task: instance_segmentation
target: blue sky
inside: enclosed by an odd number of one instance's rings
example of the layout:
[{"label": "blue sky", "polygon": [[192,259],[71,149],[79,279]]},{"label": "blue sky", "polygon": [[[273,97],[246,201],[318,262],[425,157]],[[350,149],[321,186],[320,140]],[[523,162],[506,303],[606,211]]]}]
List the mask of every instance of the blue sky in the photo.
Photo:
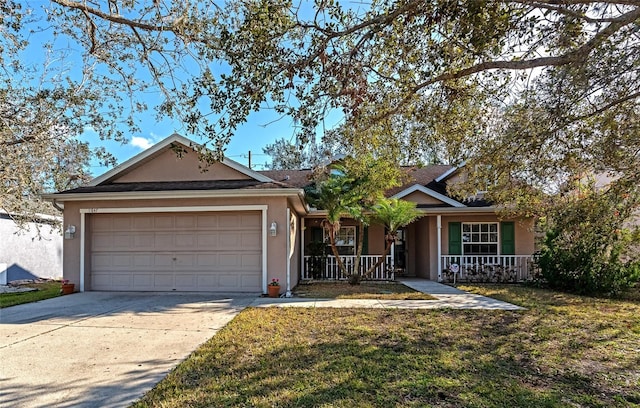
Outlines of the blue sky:
[{"label": "blue sky", "polygon": [[[248,166],[248,152],[252,151],[252,168],[258,170],[263,169],[264,163],[270,161],[270,157],[262,152],[263,147],[281,138],[295,142],[293,124],[290,118],[283,118],[279,121],[273,122],[277,117],[267,110],[252,114],[244,125],[240,126],[227,148],[225,156]],[[150,111],[139,117],[142,133],[129,135],[127,145],[111,140],[101,141],[95,132],[87,128],[81,139],[88,141],[93,146],[103,146],[116,157],[119,163],[125,161],[161,140],[176,132],[192,139],[196,142],[203,141],[181,132],[181,123],[169,119],[159,122],[155,119],[155,111]],[[108,170],[108,168],[99,166],[93,162],[92,173],[96,176]]]},{"label": "blue sky", "polygon": [[[248,151],[252,152],[252,168],[260,170],[271,159],[261,151],[267,145],[281,138],[295,142],[293,119],[286,117],[282,118],[275,112],[266,109],[251,114],[246,123],[239,127],[226,150],[226,156],[243,164],[248,165]],[[105,147],[120,164],[161,140],[176,132],[192,139],[196,142],[203,142],[184,132],[181,123],[170,119],[158,121],[153,107],[160,99],[160,95],[146,92],[142,100],[150,107],[149,111],[136,116],[142,132],[128,135],[128,143],[124,144],[111,140],[100,140],[94,129],[86,128],[80,139],[89,142],[91,147]],[[51,27],[46,22],[44,30],[29,34],[29,45],[23,57],[23,63],[35,67],[42,65],[46,57],[44,44],[53,40]],[[61,65],[71,66],[75,69],[79,69],[82,49],[66,37],[62,37],[54,43],[54,52],[65,52],[65,58]],[[48,4],[39,0],[28,1],[24,3],[25,9],[30,7],[34,15],[39,15]],[[109,169],[94,162],[91,167],[92,174],[96,177]]]}]

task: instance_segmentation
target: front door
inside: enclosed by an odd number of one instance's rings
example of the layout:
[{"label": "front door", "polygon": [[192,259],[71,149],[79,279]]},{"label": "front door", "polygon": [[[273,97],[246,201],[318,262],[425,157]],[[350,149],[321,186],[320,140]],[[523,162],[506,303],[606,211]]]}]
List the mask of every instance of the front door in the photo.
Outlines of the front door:
[{"label": "front door", "polygon": [[402,276],[407,276],[408,272],[407,267],[407,248],[406,239],[407,233],[406,228],[402,228],[397,231],[393,252],[394,266],[397,275]]}]

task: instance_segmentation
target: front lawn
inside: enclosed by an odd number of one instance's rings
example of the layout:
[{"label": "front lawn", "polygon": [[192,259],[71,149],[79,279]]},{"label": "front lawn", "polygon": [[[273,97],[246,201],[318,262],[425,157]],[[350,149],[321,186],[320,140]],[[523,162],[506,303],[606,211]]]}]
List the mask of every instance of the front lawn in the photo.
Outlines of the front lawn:
[{"label": "front lawn", "polygon": [[55,297],[60,295],[61,282],[57,281],[48,281],[46,282],[25,284],[24,287],[36,288],[36,291],[11,293],[0,293],[0,307],[1,308],[39,301]]},{"label": "front lawn", "polygon": [[640,407],[640,302],[594,299],[514,286],[468,286],[464,288],[528,307],[523,311],[339,309],[257,308],[247,309],[179,366],[141,400],[135,407],[504,407]]},{"label": "front lawn", "polygon": [[398,300],[433,300],[436,298],[414,290],[402,284],[396,283],[375,283],[363,282],[358,285],[351,285],[346,282],[314,282],[307,284],[300,284],[294,289],[293,293],[296,297],[340,299],[375,299]]}]

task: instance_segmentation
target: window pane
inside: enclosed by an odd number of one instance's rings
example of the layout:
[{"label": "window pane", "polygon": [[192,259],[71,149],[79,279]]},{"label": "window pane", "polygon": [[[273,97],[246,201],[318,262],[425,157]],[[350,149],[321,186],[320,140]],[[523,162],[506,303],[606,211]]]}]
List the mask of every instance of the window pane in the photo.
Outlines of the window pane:
[{"label": "window pane", "polygon": [[481,224],[481,231],[484,232],[488,232],[489,228],[489,225],[487,224]]},{"label": "window pane", "polygon": [[470,224],[463,224],[463,232],[469,232],[471,231],[471,227]]},{"label": "window pane", "polygon": [[478,224],[472,224],[472,231],[475,232],[480,232],[480,225]]},{"label": "window pane", "polygon": [[497,232],[497,224],[491,223],[493,224],[489,224],[489,231],[492,232]]}]

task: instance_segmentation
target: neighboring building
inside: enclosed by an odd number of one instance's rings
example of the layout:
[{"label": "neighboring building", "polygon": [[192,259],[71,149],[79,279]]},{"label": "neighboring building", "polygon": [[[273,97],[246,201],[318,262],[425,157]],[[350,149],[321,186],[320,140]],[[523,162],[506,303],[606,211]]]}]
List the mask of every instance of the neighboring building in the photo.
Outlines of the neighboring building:
[{"label": "neighboring building", "polygon": [[60,278],[62,274],[62,236],[60,230],[53,225],[60,222],[59,218],[41,214],[35,221],[25,223],[23,228],[19,228],[10,215],[5,212],[0,212],[0,284],[5,284],[16,280],[44,278]]},{"label": "neighboring building", "polygon": [[[317,253],[311,253],[312,243],[325,240],[320,224],[323,217],[323,210],[312,210],[306,205],[303,187],[311,183],[309,170],[254,171],[229,159],[213,164],[204,172],[200,171],[196,154],[185,154],[180,160],[175,153],[176,144],[188,149],[194,143],[179,135],[173,135],[82,187],[45,196],[64,208],[64,226],[76,226],[75,238],[64,241],[64,277],[76,283],[81,290],[266,292],[267,284],[275,278],[293,288],[301,278],[337,278],[333,256],[322,256],[321,270],[318,270]],[[459,265],[457,276],[507,280],[507,271],[513,279],[526,278],[534,246],[531,220],[499,221],[495,208],[482,201],[463,203],[446,195],[446,184],[461,176],[459,170],[450,166],[430,166],[409,172],[413,181],[388,193],[392,196],[416,202],[424,216],[400,232],[399,238],[385,268],[376,271],[376,279],[392,279],[396,273],[436,280],[452,279],[451,264]],[[358,237],[353,223],[346,219],[339,234],[340,252],[350,263],[358,240],[365,239],[366,264],[379,259],[384,247],[384,228],[375,225],[368,228],[364,237]]]}]

